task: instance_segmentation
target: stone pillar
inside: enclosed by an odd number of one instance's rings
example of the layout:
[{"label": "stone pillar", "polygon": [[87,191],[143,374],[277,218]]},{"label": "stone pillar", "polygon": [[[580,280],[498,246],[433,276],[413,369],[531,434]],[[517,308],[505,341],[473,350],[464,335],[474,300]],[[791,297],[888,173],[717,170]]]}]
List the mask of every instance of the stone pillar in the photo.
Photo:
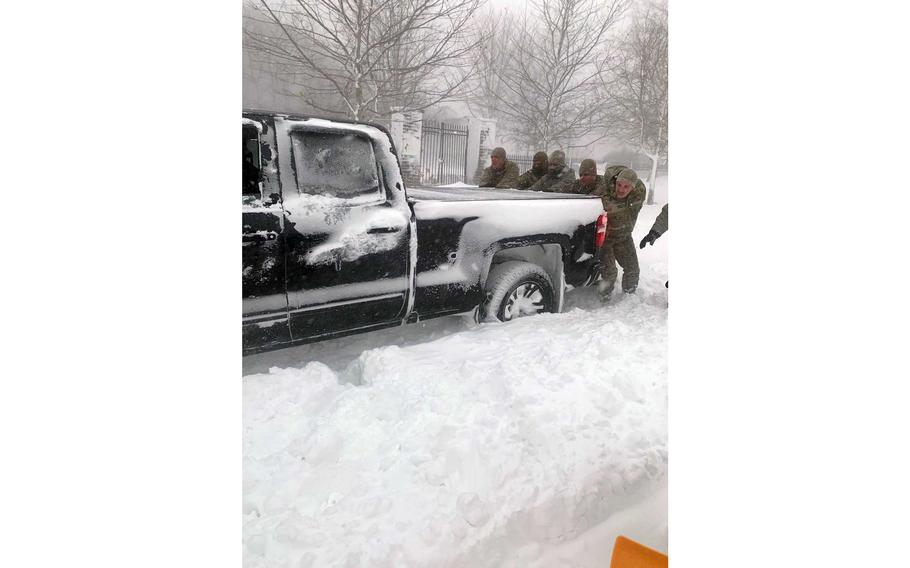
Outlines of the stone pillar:
[{"label": "stone pillar", "polygon": [[496,119],[482,118],[471,118],[468,123],[467,158],[465,166],[465,183],[472,184],[477,184],[484,168],[489,167],[491,150],[496,147]]},{"label": "stone pillar", "polygon": [[390,122],[390,132],[400,161],[402,178],[406,185],[418,185],[420,181],[420,163],[422,128],[423,113],[419,111],[405,112],[393,112]]}]

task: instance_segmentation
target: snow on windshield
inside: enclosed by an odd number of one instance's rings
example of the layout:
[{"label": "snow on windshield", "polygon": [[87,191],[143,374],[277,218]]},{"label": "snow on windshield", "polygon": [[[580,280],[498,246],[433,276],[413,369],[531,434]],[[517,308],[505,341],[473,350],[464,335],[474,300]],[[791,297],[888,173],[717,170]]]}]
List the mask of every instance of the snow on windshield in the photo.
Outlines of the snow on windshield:
[{"label": "snow on windshield", "polygon": [[376,165],[376,159],[369,139],[365,136],[333,131],[298,131],[291,131],[291,136],[299,189],[301,193],[342,198],[357,198],[365,196],[378,199],[380,195],[380,187]]},{"label": "snow on windshield", "polygon": [[390,189],[403,190],[403,182],[397,173],[399,169],[396,156],[392,152],[391,142],[386,133],[375,127],[364,124],[341,123],[323,119],[312,118],[304,120],[292,120],[276,119],[276,126],[291,129],[295,126],[303,126],[307,128],[316,128],[327,132],[332,131],[345,134],[358,133],[366,135],[373,143],[373,147],[380,166],[387,177],[387,183]]}]

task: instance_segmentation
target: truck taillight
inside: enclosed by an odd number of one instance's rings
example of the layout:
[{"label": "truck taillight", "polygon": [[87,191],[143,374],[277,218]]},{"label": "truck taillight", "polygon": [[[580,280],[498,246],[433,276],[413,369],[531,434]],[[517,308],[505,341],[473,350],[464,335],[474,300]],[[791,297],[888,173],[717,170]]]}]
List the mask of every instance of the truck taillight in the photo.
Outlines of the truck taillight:
[{"label": "truck taillight", "polygon": [[596,223],[595,247],[600,247],[604,244],[607,222],[607,214],[603,213],[598,216]]}]

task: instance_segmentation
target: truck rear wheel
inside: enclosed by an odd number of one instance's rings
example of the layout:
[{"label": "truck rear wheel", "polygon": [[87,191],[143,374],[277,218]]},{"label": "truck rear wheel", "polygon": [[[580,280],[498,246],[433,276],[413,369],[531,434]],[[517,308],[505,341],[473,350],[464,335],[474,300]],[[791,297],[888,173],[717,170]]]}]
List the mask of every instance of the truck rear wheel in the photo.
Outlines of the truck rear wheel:
[{"label": "truck rear wheel", "polygon": [[555,311],[556,302],[552,283],[547,273],[537,265],[521,261],[509,261],[492,266],[485,287],[485,299],[481,307],[481,320],[486,321],[494,320],[507,321],[520,317]]}]

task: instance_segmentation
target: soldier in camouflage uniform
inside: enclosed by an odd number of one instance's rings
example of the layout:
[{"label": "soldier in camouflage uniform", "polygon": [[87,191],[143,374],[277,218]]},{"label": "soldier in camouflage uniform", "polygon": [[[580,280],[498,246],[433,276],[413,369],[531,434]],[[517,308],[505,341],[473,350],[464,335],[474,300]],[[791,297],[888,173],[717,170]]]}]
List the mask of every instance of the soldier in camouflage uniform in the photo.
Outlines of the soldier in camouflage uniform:
[{"label": "soldier in camouflage uniform", "polygon": [[[652,226],[648,234],[644,237],[640,243],[639,248],[644,249],[645,245],[649,244],[653,246],[654,242],[664,233],[668,230],[668,204],[665,204]],[[668,289],[668,280],[665,285]]]},{"label": "soldier in camouflage uniform", "polygon": [[[581,162],[579,169],[579,179],[573,181],[560,191],[566,193],[582,194],[586,195],[591,194],[599,187],[605,183],[603,176],[597,175],[597,169],[596,162],[591,159],[586,159]],[[605,193],[602,189],[599,195]]]},{"label": "soldier in camouflage uniform", "polygon": [[533,185],[529,189],[534,191],[555,192],[563,192],[576,177],[574,170],[566,166],[564,152],[560,150],[556,150],[551,153],[548,162],[548,172]]},{"label": "soldier in camouflage uniform", "polygon": [[540,151],[533,155],[532,168],[520,176],[516,188],[522,190],[528,189],[532,186],[542,177],[548,172],[548,157],[546,152]]},{"label": "soldier in camouflage uniform", "polygon": [[631,234],[646,196],[646,188],[633,170],[622,166],[611,166],[604,171],[605,183],[595,189],[592,195],[600,195],[608,218],[605,240],[599,254],[602,265],[602,280],[597,287],[605,300],[610,298],[618,273],[616,262],[623,269],[622,288],[625,293],[633,293],[637,287],[639,276],[639,267],[637,253]]},{"label": "soldier in camouflage uniform", "polygon": [[491,166],[485,168],[478,184],[479,187],[512,188],[516,187],[518,182],[519,174],[518,166],[513,162],[506,159],[506,153],[503,147],[496,147],[491,154]]},{"label": "soldier in camouflage uniform", "polygon": [[648,234],[640,242],[639,248],[643,250],[647,243],[653,246],[653,243],[664,233],[668,230],[668,204],[665,204],[652,226]]}]

